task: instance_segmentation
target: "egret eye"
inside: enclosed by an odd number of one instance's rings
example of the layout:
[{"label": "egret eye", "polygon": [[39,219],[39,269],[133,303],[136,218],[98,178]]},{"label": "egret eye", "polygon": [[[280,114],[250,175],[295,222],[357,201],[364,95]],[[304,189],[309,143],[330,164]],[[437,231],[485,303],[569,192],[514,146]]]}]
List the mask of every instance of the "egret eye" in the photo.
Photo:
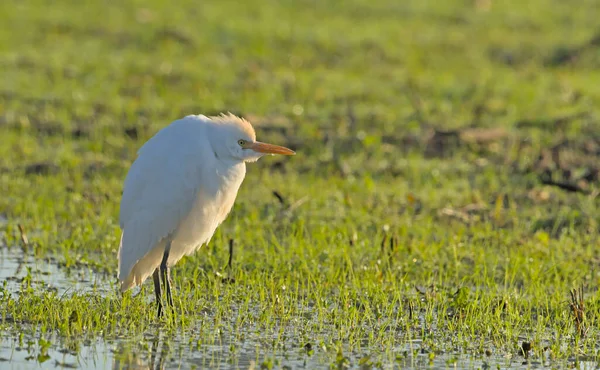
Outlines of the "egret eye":
[{"label": "egret eye", "polygon": [[246,141],[244,140],[238,140],[238,144],[243,147],[246,143]]}]

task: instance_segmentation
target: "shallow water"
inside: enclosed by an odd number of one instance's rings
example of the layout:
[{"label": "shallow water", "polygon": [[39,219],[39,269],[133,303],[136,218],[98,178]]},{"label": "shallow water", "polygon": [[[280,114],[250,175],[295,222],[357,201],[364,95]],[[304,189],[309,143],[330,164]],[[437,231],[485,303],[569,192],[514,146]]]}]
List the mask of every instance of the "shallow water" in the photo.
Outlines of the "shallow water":
[{"label": "shallow water", "polygon": [[596,369],[599,365],[590,361],[581,361],[577,363],[545,363],[533,361],[527,363],[522,356],[502,356],[496,355],[477,357],[455,354],[442,354],[432,358],[426,353],[419,353],[420,344],[418,340],[398,349],[394,355],[413,354],[387,363],[364,363],[365,357],[358,353],[347,353],[343,362],[331,361],[335,356],[316,349],[314,354],[309,355],[300,349],[292,349],[274,354],[251,338],[243,343],[237,345],[235,351],[225,342],[195,346],[189,344],[189,336],[168,337],[158,332],[130,340],[92,341],[81,341],[74,349],[72,343],[65,342],[58,338],[52,338],[50,347],[43,353],[37,338],[25,336],[21,338],[3,338],[0,342],[0,368],[5,369],[47,369],[66,368],[89,369],[200,369],[204,368],[227,369],[233,368],[250,369],[270,368],[279,369],[349,368],[363,369],[374,368],[394,369],[398,368],[459,369],[528,369],[555,367],[565,367],[583,369]]},{"label": "shallow water", "polygon": [[[259,330],[247,330],[242,341],[236,342],[232,333],[210,334],[211,338],[207,338],[207,331],[195,330],[175,336],[167,336],[158,330],[135,338],[105,340],[97,338],[88,339],[84,338],[70,339],[58,337],[45,338],[41,340],[39,336],[14,332],[0,333],[0,369],[54,369],[58,368],[91,369],[191,369],[213,368],[226,369],[232,368],[253,369],[267,368],[282,369],[347,368],[416,368],[489,369],[566,367],[585,369],[599,368],[597,363],[588,361],[553,363],[538,359],[527,362],[522,356],[515,354],[496,354],[476,356],[457,353],[439,353],[433,356],[421,350],[421,340],[412,340],[388,353],[382,353],[377,349],[363,349],[359,351],[347,351],[338,357],[337,352],[314,345],[310,353],[291,338],[284,343],[273,344],[275,338],[262,336]],[[51,290],[63,294],[90,292],[97,294],[114,294],[116,289],[110,277],[95,273],[91,268],[71,267],[62,267],[51,259],[36,259],[21,248],[0,247],[0,279],[11,294],[17,294],[27,284],[37,290]]]},{"label": "shallow water", "polygon": [[30,284],[34,289],[56,291],[59,295],[72,293],[95,292],[105,294],[115,290],[114,284],[109,277],[96,274],[91,268],[73,267],[62,267],[54,260],[50,258],[40,259],[32,256],[24,249],[17,247],[0,247],[0,280],[11,293],[18,293],[24,284]]}]

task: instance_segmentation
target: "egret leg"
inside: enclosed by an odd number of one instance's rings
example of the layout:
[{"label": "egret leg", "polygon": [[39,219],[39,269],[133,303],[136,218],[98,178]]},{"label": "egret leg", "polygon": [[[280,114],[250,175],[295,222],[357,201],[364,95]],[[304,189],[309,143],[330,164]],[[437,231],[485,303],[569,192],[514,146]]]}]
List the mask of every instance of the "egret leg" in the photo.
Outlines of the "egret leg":
[{"label": "egret leg", "polygon": [[167,301],[171,308],[173,307],[172,295],[171,294],[170,270],[167,264],[171,246],[171,240],[166,245],[163,257],[160,267],[160,271],[162,278],[163,284],[167,297]]},{"label": "egret leg", "polygon": [[153,278],[155,293],[158,310],[157,317],[161,317],[162,311],[162,299],[161,294],[160,277],[159,268],[158,268],[154,271],[153,276]]},{"label": "egret leg", "polygon": [[169,303],[171,306],[172,307],[173,305],[171,293],[171,289],[173,286],[172,280],[171,277],[171,270],[168,266],[167,268],[167,278],[169,289],[168,300],[169,298]]},{"label": "egret leg", "polygon": [[232,237],[229,241],[229,254],[228,265],[230,272],[232,268],[232,264],[234,245],[234,240]]}]

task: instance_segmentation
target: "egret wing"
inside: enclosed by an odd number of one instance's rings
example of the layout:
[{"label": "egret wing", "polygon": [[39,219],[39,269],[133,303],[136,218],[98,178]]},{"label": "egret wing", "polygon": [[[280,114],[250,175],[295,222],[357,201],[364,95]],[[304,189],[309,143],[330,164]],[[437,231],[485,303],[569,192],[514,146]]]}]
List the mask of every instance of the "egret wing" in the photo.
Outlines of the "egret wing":
[{"label": "egret wing", "polygon": [[205,133],[202,117],[188,116],[171,124],[160,131],[141,147],[138,153],[138,157],[132,165],[125,181],[120,212],[120,225],[123,230],[119,252],[119,280],[126,279],[134,265],[149,252],[164,238],[174,231],[186,215],[190,212],[202,183],[203,174],[214,159],[214,154]]}]

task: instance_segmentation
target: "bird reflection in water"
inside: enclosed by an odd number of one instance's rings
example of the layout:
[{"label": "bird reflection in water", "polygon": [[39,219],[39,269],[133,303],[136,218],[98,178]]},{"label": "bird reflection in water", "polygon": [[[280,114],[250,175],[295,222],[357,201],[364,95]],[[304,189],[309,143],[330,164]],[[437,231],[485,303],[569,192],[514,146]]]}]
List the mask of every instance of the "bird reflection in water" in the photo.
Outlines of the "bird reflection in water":
[{"label": "bird reflection in water", "polygon": [[141,349],[137,345],[131,346],[131,344],[126,342],[121,342],[115,350],[114,354],[112,370],[155,370],[164,369],[166,360],[168,357],[170,348],[164,339],[164,335],[157,329],[157,333],[152,337],[151,341],[150,356],[145,355]]}]

